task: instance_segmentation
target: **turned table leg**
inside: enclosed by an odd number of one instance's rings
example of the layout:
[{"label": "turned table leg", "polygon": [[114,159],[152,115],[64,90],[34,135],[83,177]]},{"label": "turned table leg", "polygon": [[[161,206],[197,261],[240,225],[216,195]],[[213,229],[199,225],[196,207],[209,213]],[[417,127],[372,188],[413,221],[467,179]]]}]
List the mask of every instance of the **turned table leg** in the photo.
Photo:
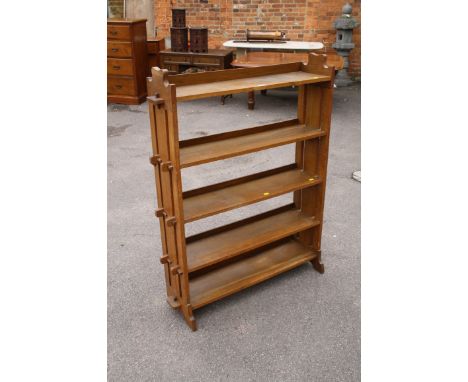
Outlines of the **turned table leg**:
[{"label": "turned table leg", "polygon": [[254,91],[250,91],[249,93],[248,91],[248,108],[249,110],[253,110],[255,106],[255,95]]},{"label": "turned table leg", "polygon": [[225,102],[226,98],[233,98],[233,95],[231,94],[227,95],[224,95],[220,97],[221,103],[223,105],[225,105]]}]

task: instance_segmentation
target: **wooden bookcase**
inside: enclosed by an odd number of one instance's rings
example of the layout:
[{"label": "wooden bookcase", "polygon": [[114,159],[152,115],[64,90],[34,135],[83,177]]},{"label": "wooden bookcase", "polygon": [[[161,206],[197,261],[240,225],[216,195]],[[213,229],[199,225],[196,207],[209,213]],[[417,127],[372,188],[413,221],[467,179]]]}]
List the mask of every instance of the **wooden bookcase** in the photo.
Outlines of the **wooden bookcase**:
[{"label": "wooden bookcase", "polygon": [[[161,261],[165,269],[168,304],[181,311],[191,329],[196,331],[196,322],[193,315],[194,310],[310,261],[317,272],[324,273],[324,267],[321,261],[321,238],[326,181],[334,72],[334,68],[325,66],[326,56],[311,53],[308,64],[295,63],[256,68],[226,70],[214,72],[169,76],[167,70],[152,68],[152,77],[148,79],[149,105],[153,155],[150,159],[155,171],[158,206],[155,214],[160,220],[162,251]],[[179,141],[177,113],[177,102],[280,87],[297,86],[299,92],[297,118],[277,123],[187,140]],[[181,169],[201,164],[233,157],[291,143],[296,143],[295,163],[271,170],[184,192],[182,186]],[[183,224],[271,198],[294,191],[294,202],[286,206],[187,238]]]}]

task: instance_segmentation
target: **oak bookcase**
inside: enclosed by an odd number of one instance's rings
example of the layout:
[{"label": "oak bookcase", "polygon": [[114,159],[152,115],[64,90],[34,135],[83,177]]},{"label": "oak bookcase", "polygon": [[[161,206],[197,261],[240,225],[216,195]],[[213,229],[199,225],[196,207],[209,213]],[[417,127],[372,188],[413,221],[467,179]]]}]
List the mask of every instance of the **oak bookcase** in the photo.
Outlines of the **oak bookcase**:
[{"label": "oak bookcase", "polygon": [[[158,207],[156,214],[160,221],[162,252],[161,262],[165,269],[167,300],[172,307],[180,310],[192,331],[197,328],[193,314],[194,310],[310,261],[317,272],[324,273],[324,267],[321,261],[321,239],[326,181],[334,72],[334,68],[326,66],[326,56],[310,53],[308,64],[296,63],[262,67],[170,76],[167,71],[152,67],[152,76],[147,80],[153,155],[150,159],[155,172]],[[252,91],[279,88],[293,85],[298,88],[298,110],[296,119],[188,140],[179,141],[177,110],[177,102]],[[182,186],[181,169],[201,164],[233,157],[291,143],[296,143],[295,163],[263,172],[184,192]],[[294,191],[293,203],[284,207],[186,238],[183,224],[271,198]]]}]

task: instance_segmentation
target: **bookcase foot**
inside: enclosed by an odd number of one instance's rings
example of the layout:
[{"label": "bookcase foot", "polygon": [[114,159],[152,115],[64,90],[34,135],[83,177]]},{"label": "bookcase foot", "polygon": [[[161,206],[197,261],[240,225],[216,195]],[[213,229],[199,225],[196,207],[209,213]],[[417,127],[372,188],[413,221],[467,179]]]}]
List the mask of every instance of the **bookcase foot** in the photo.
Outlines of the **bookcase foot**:
[{"label": "bookcase foot", "polygon": [[197,330],[197,324],[195,319],[193,315],[192,308],[190,304],[189,304],[182,308],[182,312],[185,320],[187,324],[193,332]]},{"label": "bookcase foot", "polygon": [[168,304],[174,309],[176,309],[180,307],[180,304],[174,296],[168,296],[167,299]]},{"label": "bookcase foot", "polygon": [[311,262],[313,266],[316,271],[322,274],[324,273],[324,265],[321,260],[321,252],[319,251],[318,250],[317,255],[313,260],[312,258]]}]

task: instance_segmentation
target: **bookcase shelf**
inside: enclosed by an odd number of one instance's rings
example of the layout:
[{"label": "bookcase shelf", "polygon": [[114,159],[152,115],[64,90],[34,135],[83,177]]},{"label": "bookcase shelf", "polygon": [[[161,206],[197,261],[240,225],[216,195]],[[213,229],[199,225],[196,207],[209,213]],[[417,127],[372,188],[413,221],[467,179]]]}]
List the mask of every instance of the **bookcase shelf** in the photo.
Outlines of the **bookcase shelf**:
[{"label": "bookcase shelf", "polygon": [[[161,261],[165,271],[167,300],[171,307],[179,309],[192,331],[197,328],[193,310],[237,292],[310,261],[318,272],[323,273],[324,269],[321,259],[321,244],[334,74],[334,68],[325,66],[326,56],[311,53],[307,64],[296,63],[263,67],[169,76],[167,71],[153,68],[152,77],[147,80],[153,154],[150,160],[154,167],[158,208],[155,215],[160,219],[162,254]],[[298,86],[298,111],[295,119],[192,139],[179,141],[176,102],[258,90],[278,88],[286,86]],[[289,165],[182,192],[182,169],[255,152],[287,144],[296,144],[295,162]],[[292,192],[294,203],[189,237],[185,235],[184,224]]]},{"label": "bookcase shelf", "polygon": [[206,73],[206,76],[200,76],[199,83],[194,83],[190,78],[187,84],[182,83],[176,90],[177,101],[183,101],[199,99],[215,96],[219,96],[259,90],[263,90],[291,86],[296,86],[329,80],[329,76],[320,75],[306,72],[299,70],[297,65],[284,64],[285,68],[289,65],[295,71],[279,73],[274,72],[270,73],[268,67],[264,67],[263,75],[258,75],[246,77],[250,71],[255,73],[256,68],[238,69],[240,78],[232,78],[230,72],[225,78],[222,74],[218,74],[216,81],[210,82],[204,82],[205,78],[210,79],[210,73]]},{"label": "bookcase shelf", "polygon": [[193,221],[254,203],[287,193],[316,185],[321,182],[320,178],[308,173],[303,170],[298,168],[294,164],[260,173],[189,191],[183,193],[185,223]]},{"label": "bookcase shelf", "polygon": [[293,205],[290,205],[222,227],[194,236],[187,238],[187,249],[188,269],[189,273],[195,272],[236,256],[258,248],[278,240],[295,234],[302,231],[320,224],[321,223],[312,216],[308,216],[302,212]]},{"label": "bookcase shelf", "polygon": [[294,239],[290,239],[284,242],[281,242],[260,252],[221,267],[190,280],[191,300],[194,309],[196,309],[272,277],[283,272],[296,267],[315,258],[317,254],[305,245]]},{"label": "bookcase shelf", "polygon": [[183,168],[237,156],[296,142],[319,137],[325,134],[322,130],[309,127],[303,124],[299,124],[297,119],[289,121],[247,129],[188,140],[180,142],[180,166]]}]

